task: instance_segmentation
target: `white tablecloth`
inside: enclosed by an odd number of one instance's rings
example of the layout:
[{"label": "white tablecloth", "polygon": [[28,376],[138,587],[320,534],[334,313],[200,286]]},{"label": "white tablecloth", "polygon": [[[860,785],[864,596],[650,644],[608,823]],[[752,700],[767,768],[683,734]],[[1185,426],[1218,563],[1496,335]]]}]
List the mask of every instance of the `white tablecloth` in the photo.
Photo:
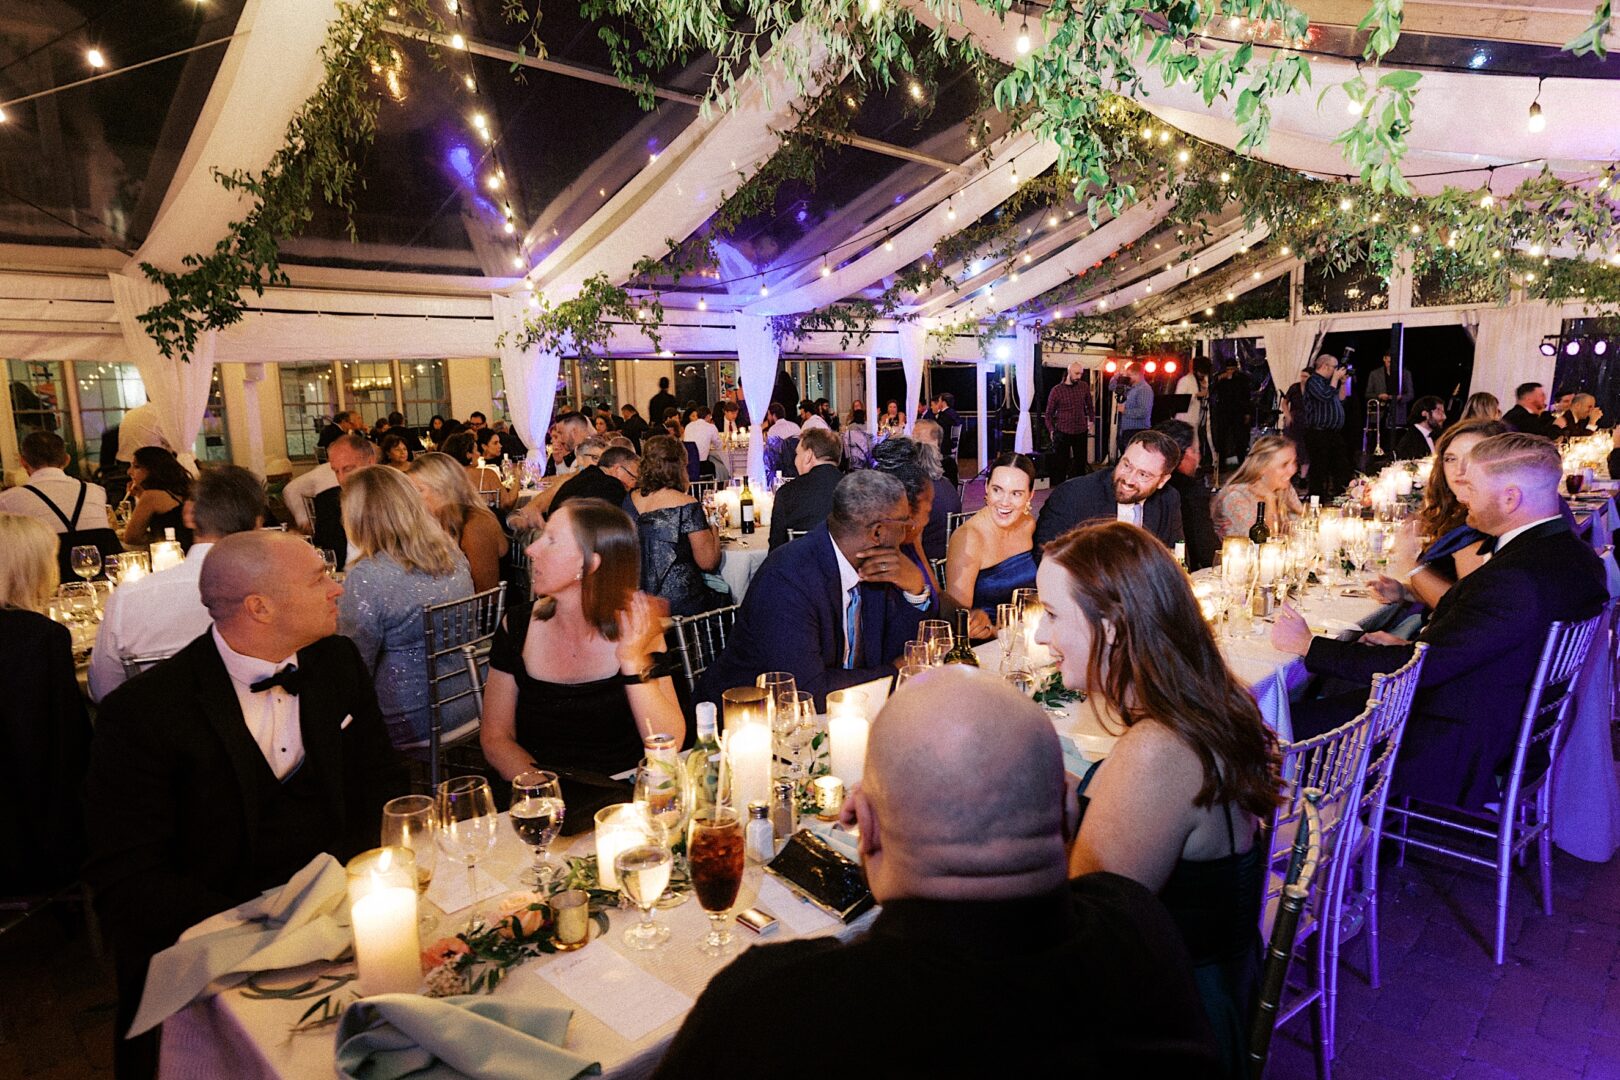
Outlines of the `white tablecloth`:
[{"label": "white tablecloth", "polygon": [[[1559,849],[1587,861],[1606,862],[1620,847],[1620,781],[1617,777],[1611,735],[1615,637],[1620,627],[1604,627],[1598,632],[1578,681],[1564,745],[1553,779],[1553,838]],[[1603,558],[1608,574],[1610,596],[1620,596],[1620,570],[1611,551]]]},{"label": "white tablecloth", "polygon": [[733,530],[726,533],[721,546],[722,560],[717,574],[730,590],[733,604],[741,602],[753,577],[769,553],[769,537],[767,528],[758,527],[753,534],[744,537]]},{"label": "white tablecloth", "polygon": [[[231,990],[181,1011],[163,1025],[160,1076],[165,1080],[304,1080],[333,1076],[333,1027],[290,1036],[289,1031],[310,1001],[252,1001],[239,990]],[[512,968],[496,995],[520,995],[527,1001],[574,1009],[565,1048],[601,1062],[604,1077],[633,1078],[649,1075],[661,1058],[685,1014],[631,1042],[597,1017],[583,1009],[539,975],[539,969],[557,958],[542,956]],[[620,934],[637,919],[635,911],[613,911],[609,933],[585,949],[612,948],[654,977],[695,1000],[712,977],[733,958],[708,958],[697,949],[708,921],[694,898],[677,908],[656,913],[657,921],[673,931],[669,944],[658,951],[638,952],[624,946]],[[771,941],[858,931],[867,924],[861,920],[849,929],[786,891],[779,883],[767,878],[754,905],[777,916],[780,924]],[[497,849],[480,867],[511,887],[531,855],[503,822]],[[571,841],[571,854],[594,854],[594,841],[588,833]],[[266,982],[288,986],[307,976],[291,971]],[[464,912],[444,917],[446,934],[465,923]],[[733,929],[740,950],[758,940],[742,929]],[[435,873],[465,873],[442,858]],[[325,965],[310,965],[302,973],[327,969]]]}]

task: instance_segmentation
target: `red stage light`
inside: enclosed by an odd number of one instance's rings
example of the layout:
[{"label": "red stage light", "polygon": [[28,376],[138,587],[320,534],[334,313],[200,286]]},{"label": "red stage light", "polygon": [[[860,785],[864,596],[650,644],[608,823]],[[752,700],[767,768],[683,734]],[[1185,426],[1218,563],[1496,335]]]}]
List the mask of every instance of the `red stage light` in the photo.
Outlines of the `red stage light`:
[{"label": "red stage light", "polygon": [[1104,372],[1111,375],[1117,373],[1118,369],[1118,363],[1114,360],[1111,359],[1106,361],[1103,368]]},{"label": "red stage light", "polygon": [[1164,372],[1167,374],[1174,374],[1177,370],[1177,363],[1173,360],[1167,360],[1164,364]]},{"label": "red stage light", "polygon": [[1144,367],[1145,372],[1150,375],[1154,374],[1158,368],[1157,362],[1153,360],[1149,360],[1145,362]]}]

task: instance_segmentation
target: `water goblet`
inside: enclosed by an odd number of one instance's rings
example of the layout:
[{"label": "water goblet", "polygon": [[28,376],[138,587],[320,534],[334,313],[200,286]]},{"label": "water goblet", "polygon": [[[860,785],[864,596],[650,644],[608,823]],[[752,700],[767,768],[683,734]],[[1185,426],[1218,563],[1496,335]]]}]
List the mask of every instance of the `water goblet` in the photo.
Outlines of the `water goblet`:
[{"label": "water goblet", "polygon": [[544,770],[526,770],[513,777],[509,815],[511,823],[519,839],[534,849],[533,864],[520,875],[520,883],[540,893],[548,893],[556,870],[550,856],[550,847],[559,833],[565,819],[565,806],[557,774]]}]

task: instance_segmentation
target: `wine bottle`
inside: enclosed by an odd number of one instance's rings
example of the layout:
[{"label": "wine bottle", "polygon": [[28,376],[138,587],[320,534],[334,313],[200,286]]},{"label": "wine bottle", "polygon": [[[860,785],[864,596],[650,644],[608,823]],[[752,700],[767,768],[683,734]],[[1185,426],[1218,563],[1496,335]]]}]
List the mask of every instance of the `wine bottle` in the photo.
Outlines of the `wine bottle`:
[{"label": "wine bottle", "polygon": [[717,735],[716,706],[711,702],[701,702],[696,707],[697,739],[685,762],[689,805],[694,819],[713,809],[720,800],[721,749]]},{"label": "wine bottle", "polygon": [[741,533],[745,535],[751,535],[755,530],[755,504],[750,488],[748,479],[745,475],[742,491],[739,500],[739,510]]},{"label": "wine bottle", "polygon": [[1249,531],[1248,538],[1257,545],[1263,545],[1270,539],[1270,532],[1265,523],[1266,513],[1265,503],[1262,501],[1257,503],[1257,508],[1255,522]]},{"label": "wine bottle", "polygon": [[969,612],[966,608],[956,610],[952,647],[941,660],[941,664],[962,664],[978,667],[979,663],[971,645],[968,628]]}]

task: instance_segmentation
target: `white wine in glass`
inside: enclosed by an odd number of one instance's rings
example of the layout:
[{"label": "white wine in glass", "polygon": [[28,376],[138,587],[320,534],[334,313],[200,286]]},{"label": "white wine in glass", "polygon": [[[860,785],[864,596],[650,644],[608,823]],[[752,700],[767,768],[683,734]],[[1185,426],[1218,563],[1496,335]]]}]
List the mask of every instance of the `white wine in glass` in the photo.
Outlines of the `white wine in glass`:
[{"label": "white wine in glass", "polygon": [[669,929],[654,923],[654,907],[670,881],[672,856],[666,841],[660,835],[655,841],[626,849],[615,856],[614,867],[624,894],[637,908],[640,914],[640,922],[624,932],[623,939],[627,945],[638,950],[658,949],[668,943]]},{"label": "white wine in glass", "polygon": [[102,571],[102,559],[99,549],[93,545],[81,545],[72,547],[70,554],[71,565],[76,575],[85,581],[91,580]]}]

